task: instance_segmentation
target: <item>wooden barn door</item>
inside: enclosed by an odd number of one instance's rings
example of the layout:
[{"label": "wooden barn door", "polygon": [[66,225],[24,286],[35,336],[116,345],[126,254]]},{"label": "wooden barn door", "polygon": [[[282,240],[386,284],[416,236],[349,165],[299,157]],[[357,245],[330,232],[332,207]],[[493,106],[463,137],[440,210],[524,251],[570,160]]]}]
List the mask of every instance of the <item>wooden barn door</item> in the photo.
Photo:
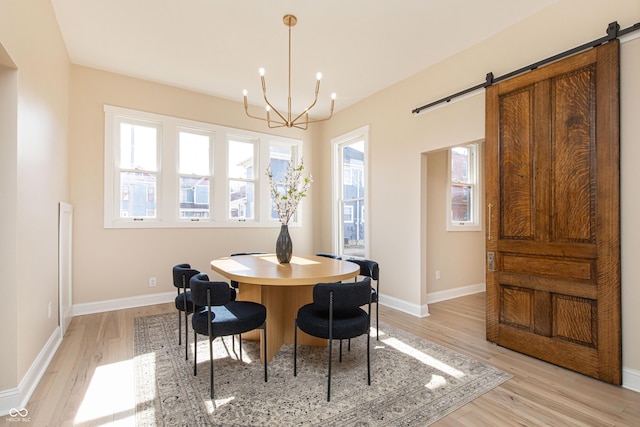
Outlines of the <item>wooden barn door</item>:
[{"label": "wooden barn door", "polygon": [[614,384],[621,384],[621,361],[619,168],[619,42],[615,40],[598,47],[487,88],[486,97],[486,119],[487,339],[500,345]]}]

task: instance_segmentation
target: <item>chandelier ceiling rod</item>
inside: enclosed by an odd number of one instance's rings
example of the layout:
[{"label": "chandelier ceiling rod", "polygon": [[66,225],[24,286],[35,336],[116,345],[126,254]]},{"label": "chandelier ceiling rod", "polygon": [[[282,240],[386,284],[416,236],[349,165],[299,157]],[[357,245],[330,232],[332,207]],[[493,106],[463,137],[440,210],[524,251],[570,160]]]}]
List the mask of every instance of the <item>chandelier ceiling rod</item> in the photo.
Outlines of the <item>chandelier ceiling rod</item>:
[{"label": "chandelier ceiling rod", "polygon": [[[336,94],[332,93],[331,97],[330,112],[328,116],[320,119],[309,120],[308,112],[314,107],[317,101],[322,74],[318,72],[316,76],[316,83],[314,100],[310,105],[292,120],[291,103],[291,28],[296,25],[297,19],[295,16],[288,14],[283,17],[283,22],[288,28],[288,75],[287,110],[286,117],[275,108],[268,99],[266,91],[265,71],[264,68],[260,68],[259,72],[261,80],[263,95],[266,105],[266,118],[252,115],[248,112],[247,90],[243,90],[245,112],[248,117],[264,121],[268,124],[269,128],[292,127],[307,130],[309,124],[324,121],[330,119],[333,113]],[[271,110],[279,117],[279,120],[271,117]]]}]

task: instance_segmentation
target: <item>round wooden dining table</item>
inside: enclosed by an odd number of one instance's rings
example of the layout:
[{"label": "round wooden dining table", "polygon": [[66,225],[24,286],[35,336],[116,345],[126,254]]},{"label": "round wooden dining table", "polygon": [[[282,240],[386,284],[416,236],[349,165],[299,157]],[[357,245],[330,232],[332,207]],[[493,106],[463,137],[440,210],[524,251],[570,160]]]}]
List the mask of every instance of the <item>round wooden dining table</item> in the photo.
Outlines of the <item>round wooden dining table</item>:
[{"label": "round wooden dining table", "polygon": [[[239,285],[238,300],[259,302],[267,308],[267,359],[271,360],[284,343],[293,343],[294,320],[300,307],[313,301],[313,286],[318,283],[336,282],[353,278],[359,275],[360,268],[356,263],[319,256],[293,256],[288,264],[279,264],[275,254],[253,254],[221,258],[211,261],[212,270],[230,280],[236,281]],[[298,344],[305,345],[326,346],[326,340],[313,337],[299,331],[298,336]],[[261,356],[264,352],[261,335],[255,331],[242,337],[261,340]]]}]

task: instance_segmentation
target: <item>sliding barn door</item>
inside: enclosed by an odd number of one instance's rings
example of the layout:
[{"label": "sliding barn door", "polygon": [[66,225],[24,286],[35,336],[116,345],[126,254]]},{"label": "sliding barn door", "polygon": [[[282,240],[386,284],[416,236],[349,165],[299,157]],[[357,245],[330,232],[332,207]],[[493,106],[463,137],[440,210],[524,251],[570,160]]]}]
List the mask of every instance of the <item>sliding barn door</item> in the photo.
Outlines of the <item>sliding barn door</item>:
[{"label": "sliding barn door", "polygon": [[619,42],[615,40],[598,47],[487,88],[486,100],[487,306],[487,339],[500,345],[614,384],[621,384],[620,249],[619,206]]}]

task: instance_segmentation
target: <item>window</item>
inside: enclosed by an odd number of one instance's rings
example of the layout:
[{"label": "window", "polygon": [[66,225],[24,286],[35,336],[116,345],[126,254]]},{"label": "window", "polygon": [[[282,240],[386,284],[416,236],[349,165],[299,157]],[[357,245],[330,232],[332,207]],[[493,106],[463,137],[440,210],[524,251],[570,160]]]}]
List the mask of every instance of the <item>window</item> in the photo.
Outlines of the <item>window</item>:
[{"label": "window", "polygon": [[[279,221],[270,204],[269,183],[263,172],[270,161],[274,171],[284,171],[289,161],[299,161],[298,157],[302,150],[302,141],[154,114],[105,105],[105,150],[104,227],[109,228],[193,227],[233,227],[252,226],[279,227]],[[298,225],[294,218],[290,226]]]},{"label": "window", "polygon": [[334,252],[345,256],[368,257],[368,232],[366,224],[367,182],[367,162],[366,149],[368,142],[368,127],[364,127],[333,140],[334,150],[333,156],[334,196],[336,209],[334,213]]},{"label": "window", "polygon": [[210,202],[211,182],[211,150],[213,139],[213,134],[205,132],[199,132],[195,130],[178,129],[178,163],[179,185],[179,219],[197,220],[211,218]]},{"label": "window", "polygon": [[256,178],[255,173],[256,141],[246,140],[239,140],[239,137],[228,141],[228,167],[227,171],[228,179],[228,204],[229,208],[228,215],[229,219],[241,220],[254,219]]},{"label": "window", "polygon": [[447,231],[477,231],[481,230],[479,215],[479,209],[480,197],[478,187],[478,144],[473,144],[451,147],[448,152],[448,181],[446,206],[447,210]]},{"label": "window", "polygon": [[121,195],[119,202],[120,217],[155,218],[156,210],[156,199],[155,195],[159,168],[158,162],[160,145],[158,124],[132,120],[120,119],[118,123],[119,131],[116,136],[117,164],[116,185]]}]

